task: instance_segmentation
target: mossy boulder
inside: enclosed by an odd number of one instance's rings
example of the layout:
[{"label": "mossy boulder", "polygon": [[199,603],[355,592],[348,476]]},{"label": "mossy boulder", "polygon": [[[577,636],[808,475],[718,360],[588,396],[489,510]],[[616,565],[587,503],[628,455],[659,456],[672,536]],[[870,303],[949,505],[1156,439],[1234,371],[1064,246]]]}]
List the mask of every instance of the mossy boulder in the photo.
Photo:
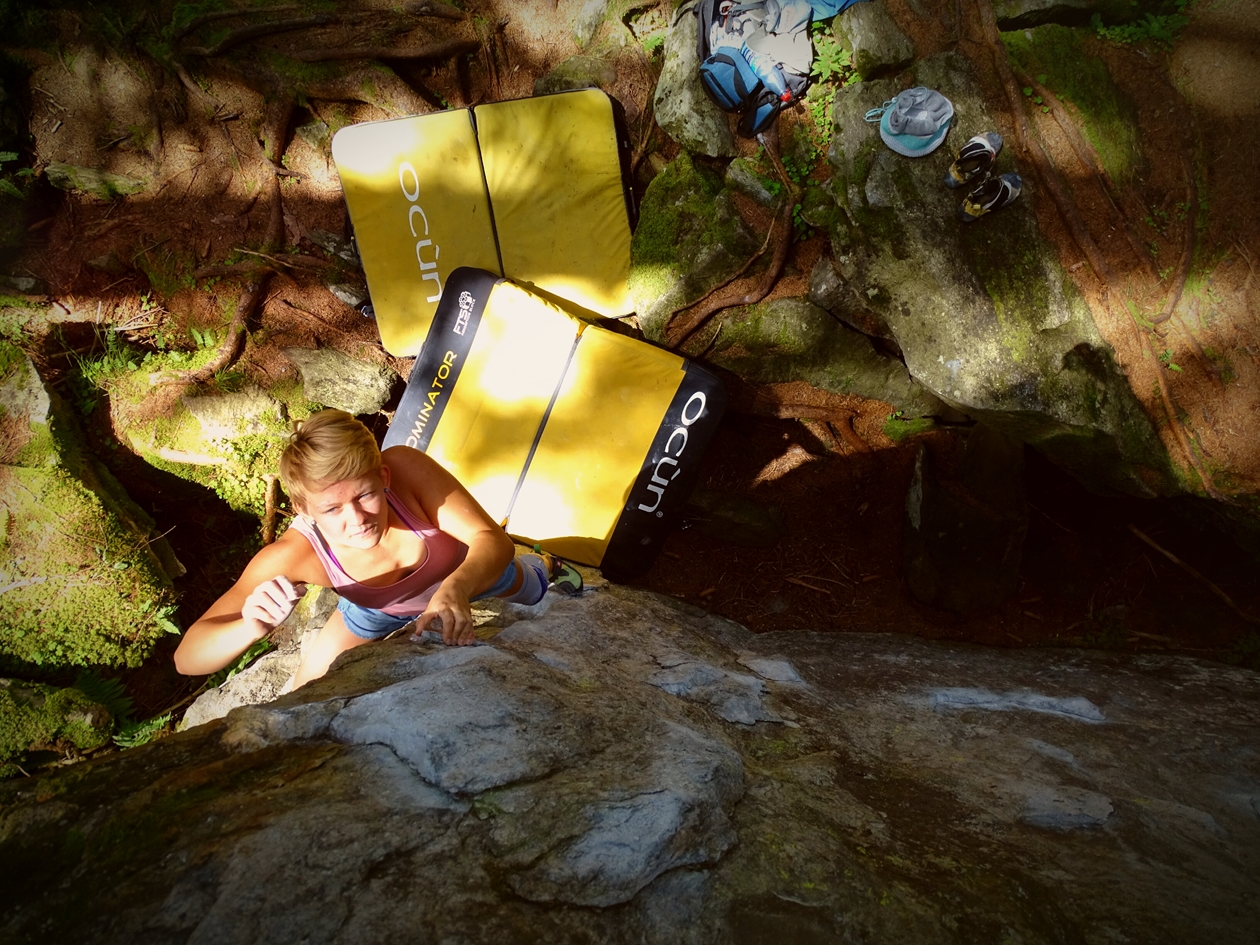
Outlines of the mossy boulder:
[{"label": "mossy boulder", "polygon": [[346,411],[354,415],[374,414],[387,404],[398,376],[389,366],[372,364],[357,360],[331,348],[283,348],[284,355],[298,367],[302,377],[304,394],[308,400]]},{"label": "mossy boulder", "polygon": [[774,383],[803,380],[820,389],[839,394],[852,394],[886,402],[911,417],[943,413],[943,405],[913,380],[902,361],[878,353],[868,337],[850,329],[806,298],[790,298],[727,310],[712,346],[710,361],[756,383]]},{"label": "mossy boulder", "polygon": [[90,195],[107,201],[131,195],[142,191],[146,185],[145,181],[126,175],[110,173],[99,169],[63,163],[54,163],[47,166],[45,173],[50,184],[62,190]]},{"label": "mossy boulder", "polygon": [[95,702],[83,692],[73,688],[60,689],[52,686],[4,678],[0,678],[0,772],[4,767],[4,763],[30,750],[63,750],[70,747],[82,751],[94,749],[108,742],[115,721],[107,708]]},{"label": "mossy boulder", "polygon": [[[293,381],[265,391],[251,385],[237,391],[204,390],[169,399],[163,410],[137,414],[137,420],[125,409],[115,408],[118,422],[132,448],[152,466],[210,488],[235,510],[259,516],[264,515],[269,476],[274,476],[293,420],[303,418],[320,405],[307,402],[299,382]],[[115,387],[125,400],[160,377],[136,372]]]},{"label": "mossy boulder", "polygon": [[43,384],[28,357],[0,341],[0,444],[4,454],[0,468],[0,663],[17,666],[139,665],[165,632],[179,632],[170,618],[173,608],[171,577],[184,573],[150,517],[131,500],[116,479],[88,453],[70,411]]},{"label": "mossy boulder", "polygon": [[670,311],[697,299],[739,270],[758,249],[761,241],[745,224],[734,207],[731,192],[724,186],[723,177],[684,151],[652,181],[642,201],[639,224],[632,239],[629,287],[636,303],[639,325],[647,337],[656,341],[662,340]]},{"label": "mossy boulder", "polygon": [[575,56],[562,62],[535,82],[534,95],[544,95],[564,91],[592,88],[610,89],[616,82],[617,76],[615,63],[610,59],[593,56]]},{"label": "mossy boulder", "polygon": [[[1143,495],[1168,494],[1181,490],[1165,451],[1077,289],[1039,229],[1032,204],[1041,197],[1030,189],[1012,205],[969,225],[955,217],[961,196],[941,185],[952,151],[973,135],[996,127],[986,110],[971,65],[959,54],[945,53],[917,62],[913,83],[940,89],[955,105],[955,119],[945,145],[925,158],[905,159],[884,146],[874,125],[862,121],[866,111],[895,96],[902,87],[890,79],[860,83],[837,94],[833,117],[836,129],[828,156],[833,168],[832,192],[851,224],[837,268],[844,272],[851,305],[872,311],[890,328],[912,377],[943,401],[1006,434],[1032,444],[1094,488]],[[996,172],[1019,171],[1009,148],[999,156]]]}]

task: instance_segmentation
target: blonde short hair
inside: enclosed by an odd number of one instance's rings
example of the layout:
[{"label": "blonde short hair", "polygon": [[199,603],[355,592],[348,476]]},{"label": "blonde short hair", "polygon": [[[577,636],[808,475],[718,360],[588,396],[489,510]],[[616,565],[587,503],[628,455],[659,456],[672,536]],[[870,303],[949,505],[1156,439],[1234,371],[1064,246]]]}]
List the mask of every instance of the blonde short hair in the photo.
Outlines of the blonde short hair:
[{"label": "blonde short hair", "polygon": [[311,415],[307,420],[295,422],[289,441],[280,458],[279,475],[286,491],[299,509],[304,509],[310,494],[336,482],[368,475],[379,471],[382,464],[381,453],[370,431],[349,413],[334,409],[325,409]]}]

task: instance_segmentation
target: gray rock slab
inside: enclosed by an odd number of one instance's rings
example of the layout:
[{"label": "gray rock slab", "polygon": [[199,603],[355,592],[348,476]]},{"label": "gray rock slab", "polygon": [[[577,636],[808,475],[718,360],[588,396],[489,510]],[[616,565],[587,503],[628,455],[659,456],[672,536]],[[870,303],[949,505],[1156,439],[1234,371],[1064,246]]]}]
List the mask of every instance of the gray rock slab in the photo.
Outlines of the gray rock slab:
[{"label": "gray rock slab", "polygon": [[185,409],[199,422],[203,439],[212,441],[231,440],[246,435],[267,432],[269,427],[280,420],[281,410],[279,403],[259,388],[252,386],[237,392],[203,395],[186,395],[180,398]]},{"label": "gray rock slab", "polygon": [[[1063,942],[1251,945],[1260,914],[1260,673],[1186,658],[1043,649],[1017,651],[935,643],[893,634],[782,632],[760,635],[672,599],[614,586],[517,621],[478,648],[449,649],[397,639],[350,650],[324,678],[276,700],[127,753],[0,786],[0,927],[8,941],[161,942],[599,941],[622,945],[772,941],[892,943]],[[758,672],[764,704],[797,726],[725,721],[710,702],[671,695],[652,680],[669,669],[679,679],[713,680]]]},{"label": "gray rock slab", "polygon": [[585,47],[590,43],[608,15],[611,0],[586,0],[575,18],[573,30],[574,39],[579,47]]},{"label": "gray rock slab", "polygon": [[896,24],[884,3],[867,2],[854,5],[834,21],[833,30],[837,39],[851,51],[854,69],[861,78],[868,79],[896,72],[908,66],[914,59],[915,49],[912,41]]},{"label": "gray rock slab", "polygon": [[676,12],[664,45],[664,64],[654,92],[654,112],[657,123],[668,135],[689,151],[715,157],[731,157],[736,153],[728,116],[706,95],[700,82],[697,52],[696,17],[691,13],[695,3],[684,3]]}]

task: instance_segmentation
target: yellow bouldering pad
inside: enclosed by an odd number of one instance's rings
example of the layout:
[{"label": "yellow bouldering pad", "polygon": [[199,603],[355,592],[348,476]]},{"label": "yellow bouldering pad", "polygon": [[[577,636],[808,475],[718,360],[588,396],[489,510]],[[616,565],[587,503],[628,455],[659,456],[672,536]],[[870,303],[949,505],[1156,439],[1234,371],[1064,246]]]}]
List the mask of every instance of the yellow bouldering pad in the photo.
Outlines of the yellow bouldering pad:
[{"label": "yellow bouldering pad", "polygon": [[396,356],[417,355],[452,271],[462,265],[490,270],[600,316],[619,317],[634,311],[628,288],[632,218],[613,101],[600,90],[588,89],[398,119],[347,126],[334,135],[333,149],[383,345]]},{"label": "yellow bouldering pad", "polygon": [[700,458],[723,412],[726,396],[718,378],[677,355],[575,317],[536,292],[483,270],[461,269],[452,273],[383,446],[409,445],[427,452],[452,472],[487,511],[515,537],[568,559],[627,576],[649,567],[693,487]]}]

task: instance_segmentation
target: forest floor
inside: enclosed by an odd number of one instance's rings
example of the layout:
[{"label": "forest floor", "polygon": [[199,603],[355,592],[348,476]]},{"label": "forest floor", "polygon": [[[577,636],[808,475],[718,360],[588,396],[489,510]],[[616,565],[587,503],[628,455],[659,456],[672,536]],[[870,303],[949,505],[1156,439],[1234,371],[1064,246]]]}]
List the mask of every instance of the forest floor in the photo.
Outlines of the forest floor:
[{"label": "forest floor", "polygon": [[[371,321],[329,293],[324,283],[349,228],[327,136],[347,123],[531,95],[537,79],[578,53],[598,58],[617,76],[606,89],[622,103],[637,154],[637,194],[677,148],[652,126],[651,95],[662,58],[638,40],[663,24],[668,4],[634,4],[624,23],[611,23],[583,53],[572,38],[582,0],[468,0],[473,16],[452,20],[443,4],[407,4],[430,15],[402,16],[385,0],[336,5],[337,21],[262,37],[224,53],[178,55],[179,69],[157,67],[140,38],[151,32],[181,48],[222,38],[208,25],[172,41],[174,3],[119,5],[116,31],[95,35],[96,23],[69,10],[49,15],[58,48],[9,50],[31,73],[24,116],[33,135],[32,166],[66,161],[162,182],[135,199],[101,200],[42,188],[34,199],[26,246],[7,271],[34,277],[66,317],[36,343],[44,376],[64,382],[80,361],[100,353],[102,332],[111,327],[142,349],[191,343],[192,331],[221,331],[238,301],[251,255],[281,245],[315,259],[321,267],[280,266],[250,319],[236,375],[269,386],[295,372],[280,348],[327,346],[408,374],[411,364],[384,351]],[[759,631],[894,632],[1007,647],[1068,645],[1185,653],[1259,665],[1257,561],[1190,504],[1095,496],[1030,450],[1025,471],[1030,514],[1018,595],[1001,608],[962,617],[917,604],[902,577],[901,528],[915,450],[923,447],[948,469],[957,442],[940,430],[896,443],[882,433],[889,405],[850,398],[854,430],[868,448],[860,451],[800,422],[729,412],[705,460],[704,484],[779,509],[786,534],[771,548],[722,543],[697,526],[675,532],[655,566],[634,583],[704,606]],[[1188,299],[1160,335],[1184,426],[1212,470],[1230,469],[1230,487],[1255,492],[1260,481],[1260,330],[1256,325],[1260,155],[1260,7],[1240,0],[1200,0],[1174,46],[1095,44],[1135,106],[1147,164],[1131,190],[1152,220],[1146,235],[1163,270],[1176,268],[1192,234]],[[232,515],[216,497],[151,469],[119,444],[107,400],[84,423],[97,450],[164,529],[191,574],[179,582],[185,626],[228,586],[256,540],[256,524]],[[1119,315],[1050,201],[1032,190],[1041,222],[1080,285],[1173,454],[1181,448],[1157,395],[1156,371],[1122,307]],[[953,47],[976,60],[998,116],[1010,117],[971,3],[886,0],[922,55]],[[270,54],[371,44],[414,47],[465,40],[477,51],[438,59],[391,60],[393,78],[367,73],[359,60],[288,76],[265,68]],[[1086,174],[1068,174],[1074,194],[1129,297],[1144,312],[1158,312],[1170,275],[1145,273],[1126,246]],[[139,710],[159,710],[188,686],[169,666],[172,643],[130,679]],[[815,233],[795,245],[773,296],[800,295],[827,237]],[[1055,164],[1070,168],[1072,159],[1047,116],[1033,116]],[[136,88],[133,107],[99,98],[108,83]],[[784,123],[806,121],[800,108],[784,114]]]}]

